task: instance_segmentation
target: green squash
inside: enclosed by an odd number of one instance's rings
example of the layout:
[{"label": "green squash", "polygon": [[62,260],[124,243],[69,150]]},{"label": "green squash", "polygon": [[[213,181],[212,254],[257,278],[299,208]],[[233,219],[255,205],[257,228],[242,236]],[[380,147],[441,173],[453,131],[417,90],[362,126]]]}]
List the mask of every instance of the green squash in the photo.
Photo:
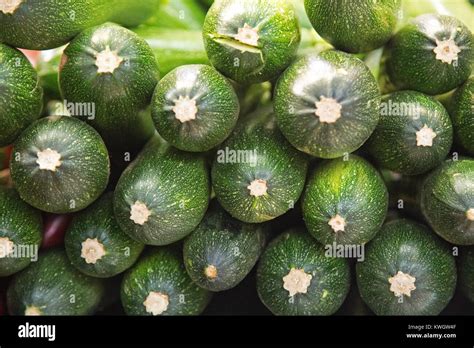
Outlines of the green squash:
[{"label": "green squash", "polygon": [[234,219],[215,203],[209,210],[203,220],[194,232],[185,240],[183,248],[183,256],[186,269],[190,277],[198,286],[211,291],[220,291],[227,290],[236,286],[248,275],[262,253],[266,243],[266,228],[260,224],[247,224]]},{"label": "green squash", "polygon": [[472,62],[474,58],[474,39],[470,30],[456,18],[443,15],[425,14],[417,17],[399,31],[390,42],[388,48],[387,71],[392,82],[400,89],[410,89],[433,95],[447,92],[458,86],[468,79],[472,70]]},{"label": "green squash", "polygon": [[380,175],[375,168],[362,158],[352,155],[347,158],[343,158],[322,162],[313,173],[308,181],[302,201],[303,218],[311,235],[324,245],[333,244],[364,244],[371,240],[376,234],[384,222],[388,207],[388,194],[387,189]]},{"label": "green squash", "polygon": [[193,283],[186,271],[180,254],[169,247],[153,249],[125,274],[121,287],[121,299],[123,307],[128,315],[198,315],[204,310],[211,298],[211,293]]},{"label": "green squash", "polygon": [[401,0],[364,0],[358,1],[336,0],[304,0],[306,11],[311,22],[316,31],[326,40],[338,49],[349,52],[354,53],[371,51],[385,44],[391,37],[395,29],[400,12],[401,6]]},{"label": "green squash", "polygon": [[267,308],[275,315],[331,315],[341,306],[349,291],[350,283],[350,271],[348,261],[342,258],[327,257],[324,247],[302,230],[292,229],[280,235],[270,243],[262,256],[257,269],[257,290],[260,298]]},{"label": "green squash", "polygon": [[461,254],[460,260],[458,265],[459,267],[459,278],[460,288],[463,293],[470,301],[474,303],[474,247],[469,247],[462,249]]},{"label": "green squash", "polygon": [[470,77],[465,83],[456,90],[450,103],[450,113],[453,125],[455,141],[470,155],[474,156],[474,77]]},{"label": "green squash", "polygon": [[73,106],[71,115],[86,121],[99,132],[110,149],[114,151],[124,150],[130,152],[140,149],[154,133],[154,127],[149,113],[141,113],[149,104],[159,76],[158,67],[152,50],[144,40],[129,30],[112,23],[107,23],[87,29],[77,36],[65,49],[61,61],[59,76],[61,92],[64,99]]},{"label": "green squash", "polygon": [[269,80],[278,75],[288,66],[296,54],[300,40],[300,35],[298,21],[291,4],[286,0],[216,0],[207,13],[203,28],[203,35],[205,47],[209,58],[213,66],[226,76],[241,84],[248,84],[261,82]]},{"label": "green squash", "polygon": [[129,165],[120,178],[115,191],[114,200],[114,209],[117,221],[125,233],[135,240],[150,245],[166,245],[182,239],[196,228],[207,210],[210,193],[209,175],[204,158],[193,154],[180,151],[160,142],[159,137],[154,137],[134,161]]},{"label": "green squash", "polygon": [[409,220],[400,219],[387,223],[368,246],[365,253],[365,260],[356,265],[357,281],[361,297],[374,313],[378,315],[437,315],[444,309],[451,299],[455,290],[457,277],[455,260],[447,244],[437,237],[424,226]]},{"label": "green squash", "polygon": [[72,315],[88,315],[93,314],[100,304],[105,293],[105,285],[102,280],[86,276],[74,268],[70,263],[63,249],[52,249],[39,255],[39,259],[29,267],[15,276],[9,286],[7,294],[7,300],[9,311],[12,315],[44,315],[49,316]]},{"label": "green squash", "polygon": [[449,152],[452,144],[452,126],[450,118],[442,104],[431,97],[415,91],[399,91],[383,97],[380,110],[380,119],[376,129],[366,144],[370,154],[381,167],[406,175],[416,175],[424,173],[436,167],[445,159]]},{"label": "green squash", "polygon": [[5,277],[15,273],[27,267],[33,261],[37,258],[38,250],[42,240],[42,217],[40,212],[26,204],[13,189],[8,189],[4,187],[0,186],[0,277]]},{"label": "green squash", "polygon": [[24,131],[14,144],[10,165],[13,182],[22,199],[36,208],[50,213],[67,213],[81,210],[88,206],[100,196],[107,186],[110,169],[108,153],[104,143],[97,132],[85,123],[77,119],[65,116],[50,116],[36,121]]},{"label": "green squash", "polygon": [[277,128],[271,108],[257,110],[254,114],[247,115],[236,128],[234,132],[218,149],[211,171],[213,189],[218,200],[225,210],[235,218],[248,223],[257,223],[274,219],[294,207],[302,192],[306,177],[308,162],[307,157],[292,147]]},{"label": "green squash", "polygon": [[74,216],[72,221],[67,230],[64,241],[67,254],[71,262],[78,270],[87,275],[95,277],[106,278],[114,276],[126,270],[132,266],[138,258],[144,247],[144,245],[132,239],[124,232],[120,228],[115,219],[113,207],[113,193],[107,193],[86,209]]},{"label": "green squash", "polygon": [[443,238],[453,244],[466,245],[474,245],[474,160],[470,158],[463,158],[455,161],[448,160],[441,166],[430,174],[423,183],[421,190],[421,208],[424,216],[434,231]]},{"label": "green squash", "polygon": [[0,147],[11,144],[27,126],[39,117],[42,109],[42,105],[43,91],[39,83],[37,74],[26,57],[19,50],[0,43]]},{"label": "green squash", "polygon": [[239,102],[236,94],[231,84],[212,67],[205,65],[184,65],[173,70],[162,79],[155,90],[152,103],[152,114],[155,126],[161,136],[172,145],[183,151],[202,152],[209,150],[220,144],[229,136],[237,121],[239,114]]},{"label": "green squash", "polygon": [[338,51],[324,51],[318,55],[310,54],[301,58],[294,63],[281,75],[275,90],[274,105],[277,122],[282,132],[292,145],[301,151],[322,158],[335,158],[354,151],[360,147],[369,137],[377,125],[380,95],[376,81],[367,67],[362,61],[346,53]]}]

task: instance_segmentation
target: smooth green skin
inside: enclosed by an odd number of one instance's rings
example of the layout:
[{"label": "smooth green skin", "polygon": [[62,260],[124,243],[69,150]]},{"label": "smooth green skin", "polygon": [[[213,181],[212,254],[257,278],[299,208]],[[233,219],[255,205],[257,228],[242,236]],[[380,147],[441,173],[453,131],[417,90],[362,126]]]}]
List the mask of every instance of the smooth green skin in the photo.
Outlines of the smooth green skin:
[{"label": "smooth green skin", "polygon": [[143,303],[150,292],[160,292],[169,296],[169,302],[167,310],[161,315],[198,315],[203,311],[211,299],[212,293],[199,287],[193,283],[186,271],[183,263],[181,254],[167,247],[168,248],[155,248],[148,254],[139,260],[137,264],[125,274],[121,288],[121,299],[123,307],[127,315],[153,315],[147,311]]},{"label": "smooth green skin", "polygon": [[462,249],[461,254],[460,260],[458,265],[459,269],[459,280],[460,288],[463,293],[470,301],[474,303],[474,248],[472,247]]},{"label": "smooth green skin", "polygon": [[[301,151],[320,158],[336,158],[356,150],[367,140],[377,125],[380,97],[380,93],[375,79],[365,64],[360,60],[346,53],[338,51],[324,51],[318,55],[310,54],[301,58],[291,65],[279,78],[275,91],[274,105],[277,122],[280,129],[291,144]],[[321,123],[316,113],[316,104],[323,96],[327,98],[333,98],[342,106],[340,118],[333,123]]]},{"label": "smooth green skin", "polygon": [[[440,15],[426,14],[418,17],[402,28],[391,40],[388,47],[387,71],[391,81],[400,89],[407,89],[419,91],[432,95],[445,93],[457,87],[470,77],[472,69],[472,62],[474,58],[474,39],[471,32],[464,24],[454,17]],[[458,55],[458,59],[450,64],[437,59],[433,50],[436,46],[436,40],[445,40],[454,37],[454,42],[462,50]]]},{"label": "smooth green skin", "polygon": [[42,103],[43,91],[39,83],[38,77],[36,72],[26,57],[19,50],[0,43],[0,147],[13,143],[23,130],[31,123],[39,117],[42,109]]},{"label": "smooth green skin", "polygon": [[[113,203],[113,193],[107,193],[86,209],[75,215],[65,235],[65,248],[68,256],[71,262],[78,270],[87,275],[95,277],[106,278],[116,275],[126,270],[132,266],[138,258],[144,247],[144,245],[132,239],[124,232],[120,228],[114,216]],[[82,249],[82,243],[89,238],[92,239],[97,239],[104,247],[106,254],[94,264],[92,263],[86,263],[85,259],[81,257]]]},{"label": "smooth green skin", "polygon": [[2,30],[0,34],[0,41],[15,47],[37,50],[51,49],[64,45],[85,29],[109,20],[128,26],[134,26],[150,17],[159,0],[142,0],[138,1],[116,0],[22,0],[20,5],[13,14],[6,14],[0,11],[0,26]]},{"label": "smooth green skin", "polygon": [[[149,245],[167,245],[183,238],[194,230],[202,219],[207,209],[210,195],[210,186],[208,170],[204,158],[191,153],[187,153],[159,143],[158,138],[153,138],[147,146],[137,158],[123,173],[118,182],[115,193],[114,202],[115,215],[120,226],[131,238]],[[131,206],[137,201],[144,203],[151,212],[147,222],[142,225],[137,224],[130,218]]]},{"label": "smooth green skin", "polygon": [[[205,47],[209,58],[214,67],[228,77],[241,84],[249,84],[267,81],[277,76],[288,66],[295,56],[300,42],[299,24],[292,6],[287,0],[216,0],[207,13],[203,28],[203,35]],[[259,36],[257,47],[244,44],[234,38],[240,28],[244,28],[244,23],[256,29]]]},{"label": "smooth green skin", "polygon": [[[196,230],[184,241],[183,254],[186,270],[193,281],[199,286],[211,291],[222,291],[230,289],[238,285],[251,271],[264,249],[266,242],[266,228],[260,224],[247,224],[234,219],[215,203],[208,212]],[[205,273],[205,268],[211,265],[217,269],[217,278],[208,278]]]},{"label": "smooth green skin", "polygon": [[[66,213],[78,211],[88,206],[100,196],[107,186],[110,170],[110,165],[107,150],[104,143],[97,132],[85,123],[77,119],[65,116],[50,116],[36,121],[26,129],[16,141],[13,148],[10,163],[11,175],[14,184],[22,199],[34,207],[43,211],[54,213]],[[39,169],[37,153],[48,148],[58,152],[61,156],[61,165],[54,171]]]},{"label": "smooth green skin", "polygon": [[[257,289],[260,299],[271,312],[276,315],[331,315],[341,306],[349,291],[350,285],[350,271],[347,259],[326,257],[324,247],[303,230],[292,229],[280,235],[272,241],[264,252],[259,263],[257,271]],[[306,294],[298,293],[289,298],[289,292],[283,288],[283,278],[289,273],[291,268],[302,269],[307,273],[313,275]]]},{"label": "smooth green skin", "polygon": [[[154,90],[159,78],[158,66],[152,50],[144,40],[129,30],[112,23],[107,23],[87,29],[77,36],[67,47],[64,51],[60,68],[59,77],[61,91],[63,98],[69,102],[95,104],[95,118],[87,115],[73,115],[89,123],[99,132],[110,149],[116,151],[121,150],[132,151],[139,150],[154,133],[154,127],[150,116],[146,113],[139,113],[149,105]],[[123,59],[118,68],[112,73],[99,73],[96,64],[96,54],[108,48]]]},{"label": "smooth green skin", "polygon": [[133,30],[146,41],[153,51],[159,67],[160,76],[164,76],[177,67],[190,64],[205,64],[210,65],[210,63],[205,50],[201,31],[196,30],[190,31],[190,30],[143,26]]},{"label": "smooth green skin", "polygon": [[[156,128],[161,136],[172,145],[181,150],[193,152],[203,152],[211,149],[223,142],[230,134],[237,122],[240,109],[238,98],[230,82],[212,67],[205,65],[184,65],[173,70],[162,79],[155,90],[152,101],[152,115]],[[196,119],[183,122],[177,119],[173,109],[178,99],[186,97],[195,100],[197,109]]]},{"label": "smooth green skin", "polygon": [[474,155],[474,77],[471,77],[461,86],[457,89],[452,98],[450,108],[450,113],[454,130],[455,141],[464,148],[469,155]]},{"label": "smooth green skin", "polygon": [[[388,205],[388,194],[387,189],[380,175],[372,165],[362,158],[352,155],[347,158],[341,158],[324,162],[317,167],[308,181],[302,201],[303,218],[311,235],[324,245],[333,244],[364,244],[371,240],[379,230],[383,223],[387,213]],[[342,217],[346,223],[344,231],[335,232],[327,222],[337,214]]]},{"label": "smooth green skin", "polygon": [[[17,247],[27,246],[29,252],[35,244],[39,250],[42,239],[42,217],[39,211],[31,207],[21,200],[18,194],[12,189],[8,189],[0,186],[0,238],[7,237]],[[12,255],[0,258],[0,277],[8,276],[17,272],[27,267],[31,262],[32,255],[28,255],[29,257],[12,257]],[[3,257],[5,250],[2,250],[1,253]]]},{"label": "smooth green skin", "polygon": [[[259,223],[273,219],[283,214],[294,206],[303,191],[308,165],[308,159],[304,154],[300,153],[289,144],[278,129],[274,121],[273,114],[263,110],[257,110],[254,115],[249,115],[248,120],[241,123],[232,134],[219,148],[213,164],[211,174],[213,188],[220,205],[235,218],[247,223]],[[251,196],[248,187],[255,179],[266,180],[267,193],[261,196]],[[226,158],[226,149],[236,151],[249,151],[257,157],[253,161],[249,158],[242,160]]]},{"label": "smooth green skin", "polygon": [[[205,9],[195,0],[158,0],[160,4],[154,12],[153,16],[145,22],[146,26],[174,29],[192,30],[201,31],[204,21],[206,13]],[[200,40],[202,43],[202,35]]]},{"label": "smooth green skin", "polygon": [[[415,91],[398,91],[383,97],[379,123],[366,145],[370,154],[381,167],[406,175],[416,175],[424,173],[436,167],[445,159],[449,152],[453,141],[453,132],[450,117],[441,103],[431,97]],[[416,133],[426,125],[436,133],[432,146],[417,146]],[[405,109],[410,108],[413,112]],[[398,113],[396,107],[400,112]]]},{"label": "smooth green skin", "polygon": [[38,307],[43,315],[49,316],[76,315],[92,315],[98,307],[105,293],[105,285],[101,279],[86,276],[74,268],[70,263],[63,249],[53,249],[40,254],[38,261],[14,277],[7,290],[7,303],[10,314],[15,315],[24,315],[26,308],[30,306]]},{"label": "smooth green skin", "polygon": [[[424,226],[409,220],[399,219],[387,223],[367,247],[365,253],[365,260],[356,264],[357,283],[362,299],[376,315],[437,315],[444,309],[451,299],[455,290],[457,277],[455,260],[448,245],[436,236]],[[409,274],[416,278],[415,287],[410,296],[397,297],[390,289],[389,278],[394,276],[399,271]]]},{"label": "smooth green skin", "polygon": [[466,213],[469,209],[474,208],[474,160],[470,158],[463,158],[456,161],[447,161],[441,166],[427,177],[421,188],[421,208],[424,216],[434,231],[443,238],[453,244],[466,245],[474,245],[474,222],[467,219]]},{"label": "smooth green skin", "polygon": [[367,52],[382,46],[390,39],[394,31],[401,6],[401,0],[364,0],[358,1],[336,0],[304,0],[305,8],[309,18],[314,28],[322,37],[336,48],[350,53]]}]

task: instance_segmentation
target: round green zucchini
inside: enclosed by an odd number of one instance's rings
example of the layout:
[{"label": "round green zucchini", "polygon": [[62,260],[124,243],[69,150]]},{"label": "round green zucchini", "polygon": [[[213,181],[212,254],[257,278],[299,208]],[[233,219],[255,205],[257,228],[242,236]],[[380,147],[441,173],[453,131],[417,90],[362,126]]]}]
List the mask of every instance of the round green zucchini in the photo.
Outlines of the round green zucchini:
[{"label": "round green zucchini", "polygon": [[207,13],[203,29],[204,43],[209,59],[214,67],[226,76],[241,84],[250,84],[266,81],[280,74],[290,63],[296,54],[300,40],[300,35],[298,21],[290,2],[286,0],[216,0]]},{"label": "round green zucchini", "polygon": [[455,290],[457,277],[455,260],[447,244],[422,225],[408,220],[401,219],[392,221],[384,225],[379,233],[368,246],[365,255],[365,260],[356,265],[357,281],[361,297],[374,313],[378,315],[437,315],[444,309],[451,299]]},{"label": "round green zucchini", "polygon": [[387,70],[391,81],[400,89],[410,89],[433,95],[445,93],[457,87],[470,77],[472,69],[472,62],[474,58],[474,39],[472,33],[464,24],[454,17],[432,14],[424,14],[416,18],[400,30],[391,40],[388,49]]},{"label": "round green zucchini", "polygon": [[184,65],[173,70],[162,79],[155,90],[152,103],[152,114],[155,126],[161,136],[172,145],[183,151],[202,152],[209,150],[220,144],[229,136],[237,121],[239,113],[239,102],[237,96],[230,83],[212,67],[205,65]]},{"label": "round green zucchini", "polygon": [[104,143],[97,132],[85,123],[77,119],[65,116],[50,116],[36,121],[24,131],[14,144],[10,165],[13,182],[22,199],[34,207],[47,212],[58,213],[65,213],[78,211],[88,206],[100,196],[107,186],[110,168],[108,153]]},{"label": "round green zucchini", "polygon": [[124,276],[121,287],[121,301],[126,313],[130,315],[199,315],[209,303],[212,293],[195,285],[186,271],[180,254],[169,247],[161,247],[153,250],[134,265]]},{"label": "round green zucchini", "polygon": [[354,151],[360,147],[369,137],[377,125],[380,95],[376,81],[366,65],[360,60],[346,53],[338,51],[325,51],[317,55],[310,54],[301,58],[294,63],[283,73],[278,81],[275,91],[274,106],[278,124],[282,132],[292,145],[301,151],[322,158],[335,158]]},{"label": "round green zucchini", "polygon": [[104,195],[90,206],[73,217],[73,219],[66,232],[65,239],[65,246],[67,254],[72,264],[83,273],[90,276],[105,278],[114,276],[126,270],[132,266],[138,258],[144,247],[144,245],[132,239],[124,232],[120,228],[115,219],[113,207],[113,193],[109,192]]},{"label": "round green zucchini", "polygon": [[474,77],[470,77],[465,83],[456,90],[450,103],[450,113],[452,120],[454,131],[455,141],[470,155],[474,156]]},{"label": "round green zucchini", "polygon": [[416,91],[398,91],[383,97],[380,110],[380,119],[376,129],[366,144],[370,154],[380,166],[405,175],[416,175],[424,173],[438,166],[447,156],[451,148],[453,135],[451,120],[442,104],[433,98]]},{"label": "round green zucchini", "polygon": [[304,231],[294,229],[283,233],[272,241],[264,252],[258,266],[257,273],[257,289],[260,299],[274,315],[331,315],[341,306],[349,291],[350,285],[350,272],[349,265],[346,259],[329,257],[325,256],[325,248]]},{"label": "round green zucchini", "polygon": [[352,155],[347,158],[342,158],[324,162],[317,167],[308,181],[302,201],[303,218],[311,235],[324,245],[334,244],[364,244],[371,240],[379,230],[385,219],[388,207],[388,194],[387,189],[380,175],[375,168],[362,158]]}]

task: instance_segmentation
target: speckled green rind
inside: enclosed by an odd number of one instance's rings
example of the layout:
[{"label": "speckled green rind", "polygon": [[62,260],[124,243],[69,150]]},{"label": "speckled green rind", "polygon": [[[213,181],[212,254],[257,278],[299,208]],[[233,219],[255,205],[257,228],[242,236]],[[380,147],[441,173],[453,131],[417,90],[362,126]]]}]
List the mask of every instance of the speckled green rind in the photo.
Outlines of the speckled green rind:
[{"label": "speckled green rind", "polygon": [[450,114],[453,124],[455,141],[465,149],[469,154],[474,156],[474,77],[471,77],[461,86],[455,92],[451,101],[450,110]]},{"label": "speckled green rind", "polygon": [[[376,81],[367,67],[362,61],[346,53],[338,51],[325,51],[317,55],[308,55],[296,61],[284,72],[278,81],[275,92],[274,106],[278,125],[282,132],[292,145],[301,151],[322,158],[336,158],[356,150],[367,140],[377,125],[380,98],[380,94]],[[316,104],[322,97],[335,99],[341,106],[341,117],[333,123],[322,123],[316,113]]]},{"label": "speckled green rind", "polygon": [[[120,228],[115,219],[113,207],[113,193],[107,193],[86,209],[75,215],[65,235],[65,246],[67,254],[72,264],[79,270],[86,275],[103,278],[111,277],[120,273],[126,270],[132,266],[138,258],[144,247],[144,245],[132,239],[124,232]],[[95,239],[102,244],[105,250],[105,255],[94,263],[88,263],[82,256],[82,243],[88,239]]]},{"label": "speckled green rind", "polygon": [[[154,133],[153,123],[149,114],[140,112],[146,108],[150,102],[159,76],[158,67],[152,50],[144,40],[129,30],[112,23],[107,23],[85,30],[72,41],[64,51],[60,68],[59,79],[62,97],[70,103],[86,103],[95,107],[95,116],[91,117],[85,113],[75,113],[74,116],[86,121],[99,132],[110,149],[131,151],[139,150]],[[108,48],[123,59],[119,66],[111,73],[99,73],[96,64],[96,54]]]},{"label": "speckled green rind", "polygon": [[[34,259],[42,240],[42,218],[40,212],[23,202],[14,190],[5,188],[0,186],[0,238],[7,238],[14,243],[16,250],[11,254],[6,255],[6,250],[2,248],[0,252],[0,277],[8,276],[17,272],[23,269],[29,265],[32,259]],[[27,252],[33,252],[33,254],[24,254],[25,250]]]},{"label": "speckled green rind", "polygon": [[[186,269],[192,280],[201,287],[213,291],[223,291],[234,287],[244,279],[254,266],[264,249],[266,242],[266,228],[261,224],[247,224],[234,219],[215,203],[210,209],[199,226],[185,241],[183,249],[183,256]],[[215,278],[206,277],[205,270],[208,266],[215,266],[217,273]]]},{"label": "speckled green rind", "polygon": [[10,314],[15,315],[24,315],[27,308],[33,306],[38,308],[42,315],[92,315],[99,305],[105,293],[105,285],[101,279],[86,276],[74,268],[70,263],[63,249],[53,249],[39,255],[38,261],[14,277],[7,290],[7,301]]},{"label": "speckled green rind", "polygon": [[[209,150],[223,142],[229,135],[237,122],[240,108],[237,96],[231,84],[212,67],[205,65],[184,65],[173,70],[162,79],[155,90],[152,103],[152,114],[156,129],[164,139],[177,148],[184,151],[201,152]],[[183,122],[177,119],[173,109],[179,102],[180,98],[188,98],[194,100],[197,111],[194,119]]]},{"label": "speckled green rind", "polygon": [[186,271],[182,259],[181,254],[168,247],[164,248],[156,248],[147,255],[138,261],[136,265],[125,274],[121,288],[121,299],[125,312],[129,315],[151,315],[143,304],[150,292],[159,292],[168,296],[169,303],[167,309],[162,315],[198,315],[203,311],[211,299],[212,293],[199,287],[193,283]]},{"label": "speckled green rind", "polygon": [[[399,91],[383,97],[380,112],[380,119],[376,129],[366,144],[369,152],[376,162],[380,166],[405,175],[416,175],[424,173],[438,166],[447,156],[451,148],[453,135],[451,120],[447,112],[441,103],[431,97],[415,91]],[[425,126],[430,127],[436,135],[431,146],[417,146],[417,133]]]},{"label": "speckled green rind", "polygon": [[[208,11],[204,24],[203,31],[204,44],[211,63],[223,74],[241,84],[248,84],[266,81],[279,75],[290,63],[296,54],[300,40],[299,24],[290,2],[286,0],[216,0]],[[245,24],[257,30],[258,38],[257,47],[241,43],[235,37],[238,33],[239,28],[243,28]]]},{"label": "speckled green rind", "polygon": [[467,210],[474,208],[474,160],[469,158],[464,158],[456,161],[447,161],[430,175],[424,182],[421,189],[421,209],[426,219],[435,232],[446,240],[454,244],[465,245],[474,245],[474,221],[470,221],[467,217]]},{"label": "speckled green rind", "polygon": [[401,6],[401,0],[364,0],[358,1],[336,0],[305,0],[305,8],[312,25],[319,34],[336,48],[344,51],[353,53],[370,51],[384,45],[391,37],[396,25]]},{"label": "speckled green rind", "polygon": [[[290,230],[280,235],[272,241],[264,252],[259,263],[257,271],[257,290],[260,298],[267,308],[275,315],[331,315],[340,307],[347,295],[350,287],[350,271],[348,261],[342,258],[325,257],[325,248],[313,239],[309,234],[301,230]],[[300,269],[313,277],[306,293],[298,293],[290,298],[289,291],[283,288],[283,278],[289,273],[291,268]]]},{"label": "speckled green rind", "polygon": [[[374,313],[378,315],[437,315],[444,309],[451,299],[455,291],[457,274],[455,261],[447,244],[437,237],[424,226],[409,220],[400,219],[392,221],[384,225],[379,233],[367,247],[364,261],[356,264],[357,281],[361,297]],[[400,271],[414,277],[416,289],[412,290],[410,296],[397,297],[390,289],[391,285],[388,280]]]},{"label": "speckled green rind", "polygon": [[[31,205],[43,211],[54,213],[65,213],[78,211],[86,207],[96,200],[106,188],[109,176],[110,166],[107,150],[104,143],[97,132],[85,123],[74,118],[63,116],[52,116],[38,120],[28,127],[14,143],[10,165],[13,182],[22,199]],[[49,149],[59,152],[61,165],[54,171],[39,169],[37,153]]]},{"label": "speckled green rind", "polygon": [[[259,223],[276,218],[292,208],[299,198],[303,190],[307,171],[308,159],[304,154],[300,153],[289,144],[278,129],[271,110],[258,110],[237,126],[234,132],[220,147],[215,158],[211,172],[213,188],[220,205],[235,218],[248,223]],[[267,192],[261,196],[252,196],[248,187],[255,180],[266,180]]]},{"label": "speckled green rind", "polygon": [[[388,47],[387,71],[391,80],[398,88],[415,90],[433,95],[449,91],[463,83],[470,76],[474,57],[474,40],[472,34],[468,28],[456,18],[442,15],[425,14],[418,17],[401,29],[391,40]],[[457,55],[458,59],[450,63],[447,63],[437,59],[434,50],[437,45],[436,40],[445,40],[453,37],[455,43],[462,51]]]},{"label": "speckled green rind", "polygon": [[[388,207],[388,194],[387,189],[380,175],[374,167],[365,160],[359,157],[352,155],[347,158],[342,158],[324,162],[317,167],[308,181],[302,201],[303,218],[311,235],[324,245],[333,244],[364,244],[371,240],[376,234],[384,222]],[[344,231],[335,232],[328,223],[336,215],[341,216],[345,221]]]},{"label": "speckled green rind", "polygon": [[134,26],[145,20],[153,14],[152,9],[158,4],[159,0],[142,0],[138,1],[120,0],[22,0],[20,5],[12,14],[0,12],[0,42],[4,42],[16,47],[38,50],[44,50],[58,47],[67,43],[83,30],[89,27],[111,20],[120,24]]},{"label": "speckled green rind", "polygon": [[461,255],[460,260],[458,265],[459,271],[459,282],[460,288],[463,293],[470,301],[474,303],[474,247],[469,247],[461,250]]},{"label": "speckled green rind", "polygon": [[27,126],[39,117],[42,109],[42,103],[43,91],[39,83],[37,74],[26,57],[18,50],[0,43],[0,143],[0,147],[11,144]]},{"label": "speckled green rind", "polygon": [[[201,221],[207,209],[210,195],[210,186],[208,170],[204,158],[193,154],[180,151],[169,146],[160,144],[158,138],[153,138],[147,146],[138,157],[124,172],[120,178],[115,191],[114,204],[115,215],[120,226],[129,236],[136,240],[149,245],[165,245],[180,240],[193,231]],[[144,203],[151,212],[147,222],[142,225],[136,224],[131,218],[131,206],[138,201]]]}]

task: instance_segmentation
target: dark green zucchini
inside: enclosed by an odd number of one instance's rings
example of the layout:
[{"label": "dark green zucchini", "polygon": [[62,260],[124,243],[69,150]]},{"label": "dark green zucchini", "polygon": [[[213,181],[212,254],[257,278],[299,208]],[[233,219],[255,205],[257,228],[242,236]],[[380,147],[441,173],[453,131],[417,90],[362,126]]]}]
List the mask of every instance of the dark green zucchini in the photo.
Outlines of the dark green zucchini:
[{"label": "dark green zucchini", "polygon": [[142,252],[144,245],[132,239],[124,232],[120,228],[115,219],[113,208],[113,193],[107,193],[86,209],[76,214],[66,232],[65,239],[65,246],[67,254],[72,264],[79,270],[85,274],[91,276],[104,278],[111,277],[120,273],[131,267]]},{"label": "dark green zucchini", "polygon": [[455,141],[469,154],[474,156],[474,77],[470,77],[463,85],[458,88],[452,97],[449,108],[454,130]]},{"label": "dark green zucchini", "polygon": [[388,49],[387,71],[391,80],[398,88],[415,90],[433,95],[447,92],[463,83],[470,76],[472,69],[472,62],[474,58],[474,39],[470,30],[456,18],[444,15],[424,14],[414,19],[400,30],[391,40]]},{"label": "dark green zucchini", "polygon": [[263,251],[266,241],[266,228],[260,224],[246,224],[234,219],[215,203],[209,210],[197,229],[185,240],[183,250],[184,261],[186,269],[192,280],[201,287],[213,291],[223,291],[234,287],[246,277],[257,261]]},{"label": "dark green zucchini", "polygon": [[474,303],[474,247],[469,247],[462,249],[460,260],[458,265],[459,269],[459,278],[460,288],[463,293],[470,301]]},{"label": "dark green zucchini", "polygon": [[391,37],[395,29],[400,12],[401,6],[401,0],[365,0],[359,1],[337,0],[305,0],[305,8],[312,25],[319,34],[336,48],[345,51],[353,53],[370,51],[384,45]]},{"label": "dark green zucchini", "polygon": [[233,217],[245,222],[254,223],[267,221],[277,217],[294,207],[301,194],[304,186],[307,170],[308,160],[306,156],[295,149],[287,142],[277,127],[270,107],[258,110],[253,114],[247,116],[236,128],[234,132],[218,149],[212,168],[212,183],[214,191],[219,202]]},{"label": "dark green zucchini", "polygon": [[474,245],[474,160],[470,158],[463,158],[455,161],[447,161],[435,171],[431,173],[423,183],[421,190],[421,209],[426,219],[434,231],[450,243],[464,245]]},{"label": "dark green zucchini", "polygon": [[206,16],[203,29],[204,44],[211,63],[223,74],[241,84],[248,84],[266,81],[277,76],[290,64],[296,53],[300,40],[300,35],[298,21],[291,5],[287,0],[218,0],[213,3]]},{"label": "dark green zucchini", "polygon": [[172,145],[181,150],[195,152],[203,152],[211,149],[223,142],[229,135],[236,124],[239,114],[239,102],[236,94],[230,82],[212,67],[205,65],[184,65],[173,70],[162,79],[155,90],[152,103],[152,114],[155,126],[161,136]]},{"label": "dark green zucchini", "polygon": [[437,315],[444,309],[451,299],[455,290],[457,277],[455,260],[447,244],[436,236],[424,226],[408,220],[401,219],[387,223],[368,246],[365,255],[365,260],[356,265],[357,281],[361,297],[374,313],[378,315]]},{"label": "dark green zucchini", "polygon": [[152,51],[145,41],[129,30],[112,23],[106,23],[99,26],[87,29],[80,34],[68,45],[63,54],[60,68],[59,79],[62,96],[69,103],[75,107],[71,115],[80,118],[89,123],[99,132],[110,149],[114,151],[125,150],[129,151],[139,150],[154,133],[153,123],[149,114],[139,112],[146,109],[149,104],[159,76],[158,67]]},{"label": "dark green zucchini", "polygon": [[107,186],[110,168],[108,153],[104,143],[97,132],[85,123],[77,119],[64,116],[51,116],[37,121],[24,131],[14,144],[10,165],[12,179],[22,199],[31,205],[41,210],[56,213],[64,213],[77,211],[86,207],[98,198]]},{"label": "dark green zucchini", "polygon": [[156,245],[166,245],[181,239],[193,231],[201,221],[207,209],[210,193],[209,175],[204,158],[193,154],[180,151],[160,142],[159,137],[154,137],[140,154],[123,173],[118,182],[115,193],[114,202],[115,215],[120,226],[130,237],[145,244]]},{"label": "dark green zucchini", "polygon": [[101,279],[86,276],[74,268],[70,263],[63,249],[52,249],[39,255],[39,260],[14,277],[8,288],[7,297],[9,312],[13,315],[44,315],[48,316],[67,315],[92,315],[99,305],[105,292],[105,285]]},{"label": "dark green zucchini", "polygon": [[38,250],[42,240],[42,218],[40,212],[23,202],[14,190],[5,188],[0,186],[0,277],[8,276],[17,272],[28,266],[31,262],[36,260],[38,255]]},{"label": "dark green zucchini", "polygon": [[323,244],[364,244],[371,240],[376,234],[384,222],[388,207],[388,196],[387,189],[381,177],[375,168],[362,158],[352,155],[347,158],[342,158],[323,162],[316,169],[308,181],[302,201],[303,217],[310,234]]},{"label": "dark green zucchini", "polygon": [[43,91],[39,83],[37,74],[26,57],[19,50],[0,43],[0,143],[0,147],[11,144],[27,126],[39,117],[42,109],[42,101]]},{"label": "dark green zucchini", "polygon": [[338,51],[325,51],[317,55],[311,54],[301,58],[291,65],[282,75],[278,81],[275,92],[275,112],[278,124],[282,132],[292,145],[301,151],[323,158],[335,158],[354,151],[360,147],[369,137],[377,125],[380,94],[376,81],[367,67],[362,61],[346,53]]},{"label": "dark green zucchini", "polygon": [[156,248],[144,257],[125,274],[121,288],[121,298],[123,307],[128,315],[197,315],[201,313],[210,301],[211,293],[193,283],[186,271],[180,254],[169,247]]},{"label": "dark green zucchini", "polygon": [[137,1],[121,0],[10,0],[5,0],[0,2],[0,41],[16,47],[38,50],[42,50],[54,48],[64,45],[85,29],[109,20],[127,26],[134,26],[144,21],[153,14],[153,11],[158,4],[160,0],[143,0]]},{"label": "dark green zucchini", "polygon": [[261,300],[274,315],[331,315],[341,306],[349,291],[350,285],[350,271],[348,262],[343,258],[326,257],[325,248],[304,231],[292,229],[282,234],[273,240],[264,252],[258,266],[257,275],[257,290]]},{"label": "dark green zucchini", "polygon": [[370,154],[380,166],[405,175],[416,175],[424,173],[436,167],[445,159],[449,152],[452,144],[452,126],[450,118],[442,104],[433,98],[415,91],[400,91],[384,96],[381,105],[379,123],[366,145]]}]

